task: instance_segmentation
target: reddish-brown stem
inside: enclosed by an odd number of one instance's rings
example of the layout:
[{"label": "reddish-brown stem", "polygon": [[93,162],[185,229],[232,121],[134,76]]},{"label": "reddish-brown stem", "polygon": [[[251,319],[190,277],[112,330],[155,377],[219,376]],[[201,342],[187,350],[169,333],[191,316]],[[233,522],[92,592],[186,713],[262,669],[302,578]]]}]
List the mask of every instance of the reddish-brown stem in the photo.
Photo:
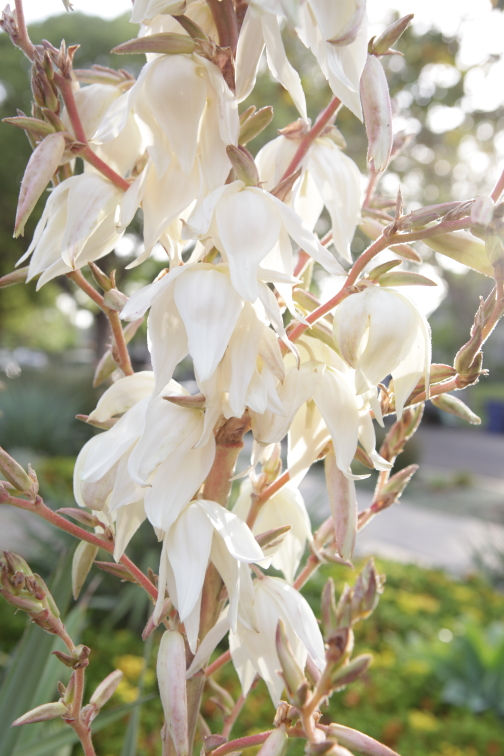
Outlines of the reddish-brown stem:
[{"label": "reddish-brown stem", "polygon": [[79,717],[82,705],[84,694],[85,670],[85,666],[74,671],[75,676],[74,679],[75,688],[74,689],[74,699],[72,707],[72,711],[73,715],[77,718]]},{"label": "reddish-brown stem", "polygon": [[246,696],[245,698],[241,693],[230,714],[225,718],[224,722],[224,726],[222,730],[222,735],[227,738],[228,738],[237,719],[246,701]]},{"label": "reddish-brown stem", "polygon": [[84,148],[77,153],[90,163],[115,185],[123,191],[127,191],[130,185],[128,181],[120,176],[93,152],[88,143],[87,137],[80,117],[75,99],[71,80],[59,74],[55,74],[55,79],[64,101],[66,109],[76,140],[84,145]]},{"label": "reddish-brown stem", "polygon": [[303,138],[291,162],[280,180],[279,184],[297,170],[312,144],[335,115],[341,103],[342,102],[335,96],[320,114],[313,126]]},{"label": "reddish-brown stem", "polygon": [[241,750],[245,748],[260,745],[265,742],[274,730],[269,731],[237,739],[229,742],[212,751],[212,756],[225,756],[230,753]]},{"label": "reddish-brown stem", "polygon": [[367,186],[363,203],[363,208],[367,208],[373,196],[376,185],[380,174],[376,171],[371,168],[370,172]]},{"label": "reddish-brown stem", "polygon": [[258,515],[260,510],[264,503],[283,487],[289,481],[290,477],[289,471],[287,470],[270,485],[265,488],[260,494],[252,497],[252,504],[246,521],[249,528],[252,528]]},{"label": "reddish-brown stem", "polygon": [[129,353],[120,319],[118,312],[109,308],[105,305],[103,297],[99,293],[87,280],[79,269],[67,274],[67,277],[74,281],[76,285],[90,297],[105,314],[109,321],[114,340],[115,348],[113,351],[114,358],[125,375],[132,375],[134,371],[132,367]]},{"label": "reddish-brown stem", "polygon": [[212,664],[208,666],[205,672],[206,677],[210,677],[213,674],[219,669],[231,660],[231,654],[229,649],[216,659]]},{"label": "reddish-brown stem", "polygon": [[18,32],[15,43],[25,54],[30,60],[33,60],[34,54],[34,47],[30,39],[26,25],[22,0],[15,0],[16,17]]},{"label": "reddish-brown stem", "polygon": [[236,52],[238,37],[238,29],[236,15],[232,0],[206,0],[211,12],[217,29],[220,47],[230,47],[234,57]]},{"label": "reddish-brown stem", "polygon": [[311,554],[307,560],[306,564],[296,579],[293,585],[296,590],[300,590],[305,584],[310,577],[317,569],[320,563],[320,561],[315,554]]},{"label": "reddish-brown stem", "polygon": [[96,756],[96,752],[93,745],[91,737],[91,733],[89,727],[80,721],[81,720],[77,720],[73,723],[69,723],[72,727],[78,736],[82,746],[83,751],[85,756]]},{"label": "reddish-brown stem", "polygon": [[[31,501],[11,496],[7,494],[1,496],[1,503],[9,504],[21,509],[34,513],[51,524],[81,540],[84,540],[97,546],[112,554],[114,550],[114,544],[68,521],[45,505],[40,497],[37,497],[35,501]],[[120,561],[129,571],[132,576],[147,592],[155,601],[157,598],[157,589],[146,576],[127,556],[123,555]]]},{"label": "reddish-brown stem", "polygon": [[497,202],[501,195],[504,190],[504,169],[501,174],[490,195],[494,202]]}]

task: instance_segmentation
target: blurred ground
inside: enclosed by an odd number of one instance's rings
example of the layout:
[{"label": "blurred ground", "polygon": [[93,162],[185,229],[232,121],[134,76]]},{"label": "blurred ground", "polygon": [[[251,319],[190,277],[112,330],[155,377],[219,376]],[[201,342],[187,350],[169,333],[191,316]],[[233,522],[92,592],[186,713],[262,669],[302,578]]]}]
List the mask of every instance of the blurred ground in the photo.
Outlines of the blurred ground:
[{"label": "blurred ground", "polygon": [[[473,428],[424,427],[415,436],[415,457],[421,467],[400,502],[376,517],[359,535],[357,541],[357,555],[371,554],[405,562],[414,562],[424,566],[444,568],[455,574],[466,574],[473,566],[475,557],[483,555],[493,549],[504,551],[504,435],[492,434]],[[330,513],[322,469],[318,469],[303,481],[301,489],[313,520],[317,523]],[[359,509],[368,508],[372,498],[372,490],[358,486]]]}]

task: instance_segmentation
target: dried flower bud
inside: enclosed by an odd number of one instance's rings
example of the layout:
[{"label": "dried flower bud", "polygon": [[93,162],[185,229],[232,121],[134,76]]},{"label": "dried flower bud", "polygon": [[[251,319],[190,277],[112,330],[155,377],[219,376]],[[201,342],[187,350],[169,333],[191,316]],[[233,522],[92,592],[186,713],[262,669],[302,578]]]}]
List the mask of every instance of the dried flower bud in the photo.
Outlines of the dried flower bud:
[{"label": "dried flower bud", "polygon": [[463,402],[455,396],[448,394],[445,394],[435,397],[431,400],[434,405],[443,411],[454,415],[462,419],[471,424],[477,425],[481,424],[481,419]]},{"label": "dried flower bud", "polygon": [[367,159],[372,169],[378,172],[384,171],[389,162],[392,146],[392,112],[387,79],[380,60],[375,55],[368,55],[361,79],[361,96],[368,143],[368,150]]},{"label": "dried flower bud", "polygon": [[414,14],[409,14],[399,19],[393,23],[378,37],[372,40],[370,44],[370,48],[369,52],[375,55],[385,55],[389,50],[398,40],[408,27],[414,17]]},{"label": "dried flower bud", "polygon": [[12,726],[16,726],[50,720],[66,715],[68,713],[67,706],[61,702],[54,702],[41,705],[21,716],[12,723]]}]

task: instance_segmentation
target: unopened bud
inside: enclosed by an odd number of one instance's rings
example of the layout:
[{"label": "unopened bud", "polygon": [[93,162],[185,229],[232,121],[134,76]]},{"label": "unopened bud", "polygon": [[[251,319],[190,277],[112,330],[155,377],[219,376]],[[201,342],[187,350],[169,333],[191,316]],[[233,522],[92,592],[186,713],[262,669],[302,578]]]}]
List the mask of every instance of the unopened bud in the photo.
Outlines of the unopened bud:
[{"label": "unopened bud", "polygon": [[355,622],[359,620],[366,619],[374,610],[378,603],[379,597],[383,590],[382,580],[376,570],[373,559],[370,559],[365,566],[359,575],[354,587],[351,604],[352,610],[352,621]]},{"label": "unopened bud", "polygon": [[12,484],[17,491],[24,492],[29,492],[33,485],[33,482],[29,476],[25,471],[4,449],[0,447],[0,472],[7,481]]},{"label": "unopened bud", "polygon": [[17,595],[3,589],[0,589],[0,593],[7,601],[10,604],[16,608],[31,614],[36,614],[41,613],[44,609],[43,604],[30,596],[31,595]]},{"label": "unopened bud", "polygon": [[277,624],[276,637],[275,639],[277,652],[280,663],[283,678],[290,698],[293,699],[296,692],[306,680],[303,672],[296,660],[286,632],[285,626],[281,618]]},{"label": "unopened bud", "polygon": [[124,565],[113,562],[109,562],[95,561],[94,563],[98,568],[115,576],[124,581],[136,582],[129,571]]},{"label": "unopened bud", "polygon": [[385,55],[394,45],[408,27],[414,17],[414,14],[409,14],[399,19],[393,23],[378,37],[373,40],[372,39],[370,53],[377,55]]},{"label": "unopened bud", "polygon": [[356,751],[364,756],[399,756],[396,752],[371,737],[351,728],[338,724],[332,723],[327,730],[330,737],[334,737],[343,745]]},{"label": "unopened bud", "polygon": [[487,196],[479,196],[474,201],[471,206],[470,218],[474,224],[483,227],[487,227],[491,222],[493,218],[495,205],[493,199]]},{"label": "unopened bud", "polygon": [[338,667],[351,655],[354,643],[354,636],[353,632],[349,626],[345,627],[340,627],[326,639],[327,646],[326,653],[326,660],[328,664]]},{"label": "unopened bud", "polygon": [[368,55],[361,79],[360,90],[365,124],[368,141],[368,147],[367,160],[373,170],[377,172],[383,172],[389,163],[392,146],[392,112],[388,85],[383,67],[379,59],[373,55]]},{"label": "unopened bud", "polygon": [[61,702],[54,702],[41,705],[21,716],[12,723],[12,726],[17,726],[25,724],[35,723],[54,719],[63,716],[68,713],[67,706]]},{"label": "unopened bud", "polygon": [[271,547],[280,543],[284,535],[286,535],[291,529],[292,525],[286,525],[266,531],[255,536],[255,539],[261,548]]},{"label": "unopened bud", "polygon": [[287,747],[288,737],[286,732],[283,726],[281,726],[273,731],[261,747],[257,755],[258,756],[283,756]]},{"label": "unopened bud", "polygon": [[287,202],[291,196],[292,190],[294,185],[301,175],[302,169],[300,168],[294,172],[284,179],[272,189],[270,193],[272,194],[283,202]]},{"label": "unopened bud", "polygon": [[378,492],[375,500],[371,506],[371,511],[375,513],[389,507],[399,499],[415,472],[417,471],[419,466],[414,464],[407,467],[392,476],[389,480]]},{"label": "unopened bud", "polygon": [[190,36],[174,33],[158,33],[147,36],[136,38],[123,43],[112,49],[111,53],[120,54],[132,54],[136,53],[143,54],[147,53],[164,54],[190,54],[194,52],[195,48],[195,42]]},{"label": "unopened bud", "polygon": [[337,466],[334,449],[330,449],[325,458],[325,469],[326,481],[333,522],[337,550],[339,555],[346,560],[350,559],[354,549],[357,530],[357,504],[354,481],[346,477]]},{"label": "unopened bud", "polygon": [[30,132],[35,135],[45,137],[55,132],[53,125],[43,120],[26,116],[16,116],[14,117],[2,119],[3,122],[11,124]]},{"label": "unopened bud", "polygon": [[3,551],[3,557],[5,561],[7,567],[10,574],[13,575],[18,572],[22,572],[25,576],[32,576],[33,573],[27,562],[19,555],[9,551]]},{"label": "unopened bud", "polygon": [[128,297],[122,292],[114,288],[105,292],[103,299],[104,299],[104,305],[110,309],[116,311],[120,312],[124,307],[128,300]]},{"label": "unopened bud", "polygon": [[370,654],[364,654],[357,657],[344,666],[337,669],[331,677],[331,683],[334,688],[338,690],[359,678],[367,669],[371,663],[372,657]]},{"label": "unopened bud", "polygon": [[374,464],[369,455],[365,452],[363,448],[357,445],[356,451],[354,456],[354,460],[357,461],[369,469],[373,470],[375,469]]},{"label": "unopened bud", "polygon": [[106,677],[98,686],[93,693],[90,699],[90,704],[100,710],[108,701],[112,697],[123,677],[123,672],[119,670],[115,670]]},{"label": "unopened bud", "polygon": [[253,139],[265,129],[273,119],[273,109],[271,106],[267,106],[253,113],[245,120],[241,124],[238,142],[241,145],[245,145]]},{"label": "unopened bud", "polygon": [[74,599],[77,599],[91,568],[98,551],[98,546],[82,540],[78,545],[74,554],[72,562],[72,591]]},{"label": "unopened bud", "polygon": [[167,727],[172,740],[176,756],[187,756],[189,751],[188,736],[187,704],[186,687],[186,660],[184,639],[178,631],[165,631],[160,644],[157,661],[157,678]]},{"label": "unopened bud", "polygon": [[16,215],[14,235],[15,238],[24,233],[25,225],[39,198],[61,163],[65,149],[65,139],[60,133],[54,133],[45,137],[36,148],[32,154],[25,170],[21,185]]},{"label": "unopened bud", "polygon": [[101,524],[100,520],[96,516],[89,512],[85,510],[73,508],[69,507],[70,508],[62,508],[57,510],[57,514],[63,514],[88,527],[92,527],[93,528]]},{"label": "unopened bud", "polygon": [[26,577],[25,582],[26,589],[33,597],[39,601],[44,601],[47,595],[44,585],[44,587],[38,583],[36,575],[30,577]]},{"label": "unopened bud", "polygon": [[387,273],[394,268],[402,264],[402,260],[391,260],[380,265],[370,270],[367,276],[369,279],[374,281],[379,279],[381,275],[382,276]]},{"label": "unopened bud", "polygon": [[27,266],[13,271],[1,277],[0,278],[0,288],[4,288],[20,283],[25,283],[27,279],[28,275],[29,266]]},{"label": "unopened bud", "polygon": [[113,284],[110,277],[101,270],[97,264],[93,262],[88,263],[93,277],[98,286],[105,292],[109,291],[113,288]]},{"label": "unopened bud", "polygon": [[434,281],[420,274],[407,271],[392,271],[382,275],[378,280],[378,284],[383,287],[393,287],[411,285],[434,286],[438,285]]},{"label": "unopened bud", "polygon": [[481,424],[481,420],[475,413],[471,411],[467,405],[455,396],[448,394],[445,394],[432,398],[432,402],[435,406],[443,411],[454,415],[462,419],[471,424],[477,425]]},{"label": "unopened bud", "polygon": [[349,586],[345,585],[337,604],[336,611],[337,612],[336,619],[337,627],[342,628],[340,627],[350,628],[352,620],[351,605],[352,592]]},{"label": "unopened bud", "polygon": [[248,186],[257,186],[259,182],[259,176],[257,168],[253,159],[247,155],[245,151],[233,145],[228,145],[226,148],[226,152],[235,172],[237,179],[241,180]]},{"label": "unopened bud", "polygon": [[493,267],[488,258],[484,243],[481,242],[468,232],[463,231],[441,234],[426,238],[422,240],[429,248],[440,254],[444,255],[461,263],[487,276],[493,277],[494,273]]}]

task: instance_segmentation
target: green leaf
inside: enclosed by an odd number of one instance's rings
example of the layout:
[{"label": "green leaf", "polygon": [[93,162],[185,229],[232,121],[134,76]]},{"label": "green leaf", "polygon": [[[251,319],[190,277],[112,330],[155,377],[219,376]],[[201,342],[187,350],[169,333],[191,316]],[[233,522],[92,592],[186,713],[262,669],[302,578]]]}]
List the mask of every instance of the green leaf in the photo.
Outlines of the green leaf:
[{"label": "green leaf", "polygon": [[[78,737],[74,731],[68,725],[65,730],[15,750],[11,756],[45,756],[48,754],[53,754],[59,749],[66,745],[78,742]],[[92,727],[92,732],[96,733],[123,717],[129,711],[135,707],[139,707],[144,703],[154,698],[154,694],[137,699],[136,701],[109,710],[99,715]],[[2,751],[2,756],[9,756],[9,752],[3,753]]]},{"label": "green leaf", "polygon": [[[21,734],[22,728],[11,728],[10,724],[17,718],[32,708],[37,691],[37,684],[43,674],[54,643],[54,637],[46,633],[34,624],[30,623],[14,652],[0,691],[0,721],[3,725],[0,729],[0,755],[9,756],[13,753]],[[48,586],[63,616],[70,601],[71,592],[70,577],[73,549],[62,557]]]}]

